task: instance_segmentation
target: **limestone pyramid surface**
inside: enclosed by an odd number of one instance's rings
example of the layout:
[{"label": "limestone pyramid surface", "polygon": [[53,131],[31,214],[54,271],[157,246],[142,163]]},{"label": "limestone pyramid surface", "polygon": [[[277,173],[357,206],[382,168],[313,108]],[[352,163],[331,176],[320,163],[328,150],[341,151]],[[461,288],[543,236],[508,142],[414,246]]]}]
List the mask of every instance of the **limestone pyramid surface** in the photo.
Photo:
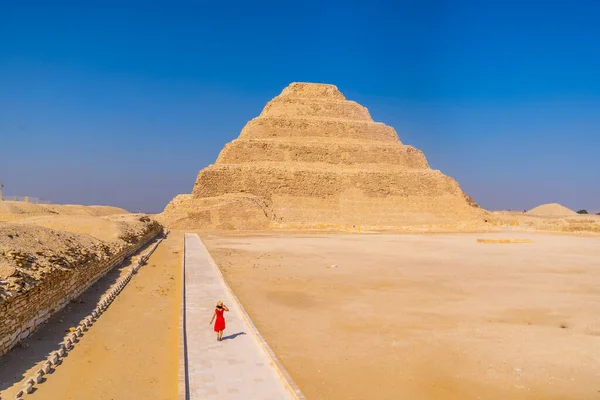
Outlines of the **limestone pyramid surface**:
[{"label": "limestone pyramid surface", "polygon": [[179,195],[168,204],[160,218],[166,224],[175,228],[192,229],[291,229],[338,228],[357,226],[382,229],[408,226],[439,225],[454,225],[482,219],[485,212],[464,193],[455,180],[430,167],[423,153],[411,146],[403,145],[392,127],[373,121],[367,109],[356,102],[347,100],[334,84],[292,83],[266,105],[261,114],[246,125],[237,139],[225,145],[215,163],[200,171],[191,194]]}]

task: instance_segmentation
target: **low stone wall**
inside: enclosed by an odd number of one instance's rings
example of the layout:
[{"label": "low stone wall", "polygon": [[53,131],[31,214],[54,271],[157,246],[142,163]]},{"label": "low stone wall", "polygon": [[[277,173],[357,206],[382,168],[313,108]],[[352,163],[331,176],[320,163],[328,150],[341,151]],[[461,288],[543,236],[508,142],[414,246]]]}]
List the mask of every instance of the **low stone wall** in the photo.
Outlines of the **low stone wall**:
[{"label": "low stone wall", "polygon": [[11,298],[0,304],[0,355],[5,354],[20,341],[27,337],[49,318],[82,293],[114,267],[120,264],[128,257],[135,253],[162,232],[162,227],[156,223],[156,228],[150,231],[137,243],[112,256],[108,259],[89,265],[84,268],[76,268],[67,270],[57,269],[36,286],[22,294]]}]

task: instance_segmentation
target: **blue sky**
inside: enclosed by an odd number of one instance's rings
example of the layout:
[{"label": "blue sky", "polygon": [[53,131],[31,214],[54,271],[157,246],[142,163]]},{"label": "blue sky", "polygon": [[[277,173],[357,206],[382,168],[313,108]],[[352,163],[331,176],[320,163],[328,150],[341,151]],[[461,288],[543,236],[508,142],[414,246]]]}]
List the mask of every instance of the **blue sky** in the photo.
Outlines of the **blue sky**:
[{"label": "blue sky", "polygon": [[368,107],[374,119],[394,126],[402,141],[424,151],[432,167],[456,178],[466,192],[488,209],[527,209],[542,203],[559,202],[571,208],[600,209],[600,1],[539,2],[507,1],[213,2],[97,2],[95,6],[78,2],[3,2],[0,6],[0,178],[6,183],[5,195],[33,195],[59,203],[107,204],[156,213],[177,193],[190,192],[198,171],[214,161],[223,145],[237,137],[242,127],[291,81],[332,82],[349,98]]}]

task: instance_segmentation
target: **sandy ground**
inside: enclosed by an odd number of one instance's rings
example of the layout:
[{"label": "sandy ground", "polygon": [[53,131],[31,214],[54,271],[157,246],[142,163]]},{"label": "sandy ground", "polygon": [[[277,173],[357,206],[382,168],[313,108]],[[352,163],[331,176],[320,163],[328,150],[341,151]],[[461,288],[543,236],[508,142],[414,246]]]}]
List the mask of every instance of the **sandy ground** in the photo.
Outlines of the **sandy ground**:
[{"label": "sandy ground", "polygon": [[[372,235],[202,235],[216,261],[257,326],[308,399],[600,399],[600,238],[506,232],[502,234]],[[35,399],[176,399],[177,387],[177,361],[182,233],[174,231],[143,268],[46,382],[36,387]],[[62,338],[67,330],[84,316],[128,265],[112,272],[27,340],[28,348],[17,347],[0,360],[0,389],[5,398],[14,393]],[[531,243],[501,244],[476,243],[478,239],[530,239]]]},{"label": "sandy ground", "polygon": [[[600,238],[594,238],[509,232],[505,234],[405,235],[307,235],[203,236],[211,253],[259,329],[308,399],[600,399]],[[500,239],[531,239],[531,243],[505,244],[478,244],[477,238]]]},{"label": "sandy ground", "polygon": [[[35,399],[72,399],[108,400],[113,399],[149,399],[164,400],[176,398],[178,380],[178,326],[181,279],[182,234],[172,233],[160,246],[108,309],[84,335],[58,368],[40,385],[36,385]],[[25,340],[28,348],[17,347],[0,359],[0,389],[4,397],[12,396],[23,384],[22,378],[31,376],[39,367],[39,363],[52,351],[56,350],[69,327],[77,324],[95,305],[100,298],[130,265],[124,265],[111,272],[29,338]]]}]

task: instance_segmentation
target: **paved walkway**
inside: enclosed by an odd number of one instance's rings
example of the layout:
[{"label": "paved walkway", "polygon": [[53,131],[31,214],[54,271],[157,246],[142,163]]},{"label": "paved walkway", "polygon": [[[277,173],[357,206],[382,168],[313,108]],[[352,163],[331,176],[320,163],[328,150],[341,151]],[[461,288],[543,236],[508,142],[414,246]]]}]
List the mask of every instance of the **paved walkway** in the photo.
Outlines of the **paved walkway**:
[{"label": "paved walkway", "polygon": [[[227,399],[259,400],[304,399],[297,390],[298,395],[293,394],[294,387],[293,382],[286,384],[288,375],[278,368],[278,360],[270,358],[269,349],[264,347],[263,340],[229,289],[212,258],[196,234],[186,234],[185,236],[183,309],[185,313],[180,352],[183,362],[180,368],[180,399],[192,400]],[[222,342],[216,341],[216,335],[209,324],[215,305],[221,299],[231,311],[225,313],[227,327]]]}]

